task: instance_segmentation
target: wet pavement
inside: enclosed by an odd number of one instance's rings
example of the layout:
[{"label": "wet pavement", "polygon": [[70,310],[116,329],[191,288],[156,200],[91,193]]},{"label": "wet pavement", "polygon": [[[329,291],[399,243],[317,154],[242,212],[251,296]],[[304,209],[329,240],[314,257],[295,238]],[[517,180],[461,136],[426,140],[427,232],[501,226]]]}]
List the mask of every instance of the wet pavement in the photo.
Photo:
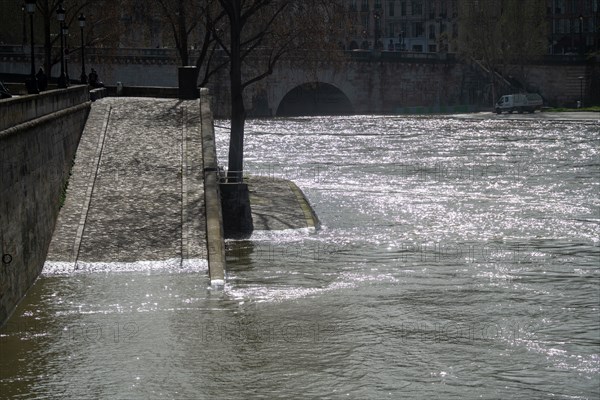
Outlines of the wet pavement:
[{"label": "wet pavement", "polygon": [[292,181],[268,176],[251,176],[245,180],[249,186],[252,215],[255,230],[272,230],[301,229],[305,228],[312,229],[318,227],[318,220],[308,201],[300,189]]},{"label": "wet pavement", "polygon": [[64,205],[61,209],[46,262],[65,262],[74,264],[84,262],[119,262],[206,259],[206,246],[200,110],[198,101],[184,101],[167,99],[105,98],[94,103],[78,148]]}]

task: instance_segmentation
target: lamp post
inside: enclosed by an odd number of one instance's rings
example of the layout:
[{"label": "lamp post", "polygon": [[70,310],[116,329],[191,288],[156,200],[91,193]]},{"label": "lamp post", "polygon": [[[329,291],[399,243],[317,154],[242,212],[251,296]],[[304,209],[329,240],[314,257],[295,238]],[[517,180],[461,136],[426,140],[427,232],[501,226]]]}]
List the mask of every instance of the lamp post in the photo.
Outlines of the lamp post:
[{"label": "lamp post", "polygon": [[39,94],[39,90],[35,73],[35,59],[34,48],[33,17],[35,12],[36,6],[36,0],[26,0],[26,10],[30,17],[31,43],[31,68],[30,79],[26,83],[27,90],[29,94]]},{"label": "lamp post", "polygon": [[583,57],[584,53],[583,32],[583,20],[584,18],[580,13],[579,18],[579,34],[580,38],[579,42],[580,48],[580,53]]},{"label": "lamp post", "polygon": [[68,40],[69,36],[69,31],[68,26],[65,21],[63,24],[64,52],[65,72],[66,85],[69,86],[70,81],[68,69],[68,63],[70,59],[70,53]]},{"label": "lamp post", "polygon": [[374,23],[374,35],[375,41],[374,46],[374,50],[378,50],[380,49],[379,45],[380,25],[380,14],[379,10],[375,10],[373,11]]},{"label": "lamp post", "polygon": [[580,99],[579,104],[580,108],[582,108],[584,107],[583,102],[583,81],[584,77],[583,76],[579,76],[578,78],[580,81]]},{"label": "lamp post", "polygon": [[24,50],[27,43],[26,22],[26,10],[25,3],[23,3],[22,8],[22,46],[23,50]]},{"label": "lamp post", "polygon": [[78,20],[81,32],[81,65],[82,70],[81,77],[81,83],[83,84],[87,84],[87,76],[85,70],[85,55],[84,34],[84,30],[86,19],[83,13],[79,16]]},{"label": "lamp post", "polygon": [[401,32],[401,50],[404,51],[405,49],[405,32],[403,29]]},{"label": "lamp post", "polygon": [[63,39],[64,31],[64,27],[65,11],[62,5],[60,3],[56,12],[57,18],[60,24],[60,60],[61,64],[60,75],[58,81],[58,88],[67,88],[67,83],[65,73],[64,52]]}]

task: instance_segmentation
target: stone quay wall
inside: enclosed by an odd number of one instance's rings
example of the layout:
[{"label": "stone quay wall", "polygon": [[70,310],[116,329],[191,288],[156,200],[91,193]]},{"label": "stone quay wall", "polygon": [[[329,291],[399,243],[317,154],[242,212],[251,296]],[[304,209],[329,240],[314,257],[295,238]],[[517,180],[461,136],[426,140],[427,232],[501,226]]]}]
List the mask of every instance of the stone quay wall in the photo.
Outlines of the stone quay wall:
[{"label": "stone quay wall", "polygon": [[[245,92],[246,106],[252,116],[275,116],[286,95],[303,84],[324,83],[336,88],[350,101],[356,114],[395,114],[428,109],[439,112],[451,112],[465,106],[480,106],[491,108],[491,93],[488,74],[474,67],[471,63],[465,64],[455,54],[394,52],[348,52],[346,60],[334,62],[317,60],[307,61],[303,58],[279,62],[271,75],[264,80],[249,86]],[[598,70],[599,58],[584,60],[567,56],[544,57],[539,63],[520,66],[508,66],[504,75],[513,77],[528,89],[540,93],[548,106],[573,106],[582,96],[588,105],[600,101],[596,94],[600,79]],[[174,49],[88,49],[86,65],[94,67],[107,86],[114,87],[119,81],[124,87],[123,95],[144,96],[137,87],[177,87],[177,57]],[[229,70],[225,67],[212,77],[208,86],[214,96],[213,112],[216,117],[227,117],[229,113]],[[20,47],[0,46],[0,74],[28,74],[30,66],[28,56]],[[246,78],[265,71],[257,67],[260,63],[258,59],[250,62]]]},{"label": "stone quay wall", "polygon": [[75,86],[67,89],[49,91],[39,94],[0,100],[0,256],[0,326],[6,321],[16,306],[35,281],[42,269],[50,242],[75,153],[90,107],[88,86]]}]

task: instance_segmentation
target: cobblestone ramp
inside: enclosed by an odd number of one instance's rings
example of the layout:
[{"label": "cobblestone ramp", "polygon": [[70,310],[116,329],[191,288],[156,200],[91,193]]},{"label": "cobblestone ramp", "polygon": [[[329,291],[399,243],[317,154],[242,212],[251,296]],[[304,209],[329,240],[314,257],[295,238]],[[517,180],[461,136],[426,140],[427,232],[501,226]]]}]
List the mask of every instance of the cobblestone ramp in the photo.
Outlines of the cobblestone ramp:
[{"label": "cobblestone ramp", "polygon": [[94,103],[78,148],[64,204],[58,218],[46,263],[61,262],[76,267],[82,263],[100,263],[177,260],[206,260],[206,249],[202,163],[202,145],[200,127],[200,110],[198,101],[187,101],[163,99],[107,98]]}]

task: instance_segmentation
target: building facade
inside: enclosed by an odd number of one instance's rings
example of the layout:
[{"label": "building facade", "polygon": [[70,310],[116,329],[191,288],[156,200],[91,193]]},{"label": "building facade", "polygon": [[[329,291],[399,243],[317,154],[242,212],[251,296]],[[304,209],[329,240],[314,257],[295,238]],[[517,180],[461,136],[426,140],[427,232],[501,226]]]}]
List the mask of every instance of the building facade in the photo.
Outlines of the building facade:
[{"label": "building facade", "polygon": [[458,28],[458,0],[349,0],[349,10],[352,23],[352,28],[348,45],[348,49],[378,49],[386,51],[434,52],[451,52],[455,51]]},{"label": "building facade", "polygon": [[[458,32],[460,28],[459,11],[461,2],[474,0],[347,0],[348,8],[350,15],[351,27],[345,48],[350,50],[361,49],[368,50],[379,49],[384,51],[435,52],[456,52],[458,48]],[[548,54],[562,55],[567,54],[582,54],[600,50],[600,0],[547,0]]]},{"label": "building facade", "polygon": [[549,36],[548,50],[548,54],[554,54],[559,55],[570,54],[574,55],[600,51],[600,0],[547,0],[547,12]]}]

